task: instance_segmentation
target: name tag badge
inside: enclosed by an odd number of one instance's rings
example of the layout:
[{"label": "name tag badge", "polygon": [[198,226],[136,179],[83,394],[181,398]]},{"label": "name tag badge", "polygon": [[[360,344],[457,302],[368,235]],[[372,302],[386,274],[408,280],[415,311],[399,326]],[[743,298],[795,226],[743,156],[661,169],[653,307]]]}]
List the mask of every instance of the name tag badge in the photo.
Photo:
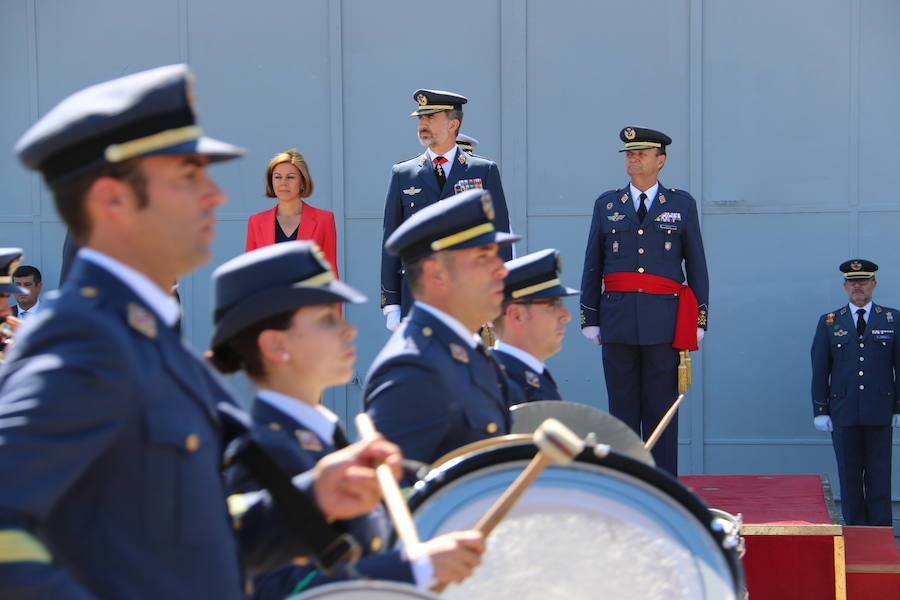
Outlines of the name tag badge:
[{"label": "name tag badge", "polygon": [[658,222],[656,227],[660,230],[673,231],[678,231],[678,225],[673,223],[663,222]]}]

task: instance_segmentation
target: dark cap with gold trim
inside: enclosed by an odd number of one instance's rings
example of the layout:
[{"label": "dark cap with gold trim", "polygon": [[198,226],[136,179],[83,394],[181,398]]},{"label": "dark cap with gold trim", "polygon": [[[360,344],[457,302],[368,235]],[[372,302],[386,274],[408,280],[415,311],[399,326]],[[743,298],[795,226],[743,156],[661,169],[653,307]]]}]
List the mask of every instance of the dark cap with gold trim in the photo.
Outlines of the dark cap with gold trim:
[{"label": "dark cap with gold trim", "polygon": [[506,299],[514,302],[534,299],[564,297],[581,294],[580,290],[569,288],[562,284],[559,277],[562,267],[561,259],[559,251],[555,249],[545,249],[505,262],[508,273],[504,281],[504,294]]},{"label": "dark cap with gold trim", "polygon": [[42,172],[48,184],[58,183],[94,168],[132,158],[161,154],[201,154],[213,162],[239,157],[245,152],[236,146],[204,136],[196,121],[193,79],[187,64],[177,64],[156,68],[97,84],[81,90],[64,99],[46,114],[25,133],[16,144],[15,151],[25,167]]},{"label": "dark cap with gold trim", "polygon": [[844,279],[848,280],[873,279],[879,267],[874,262],[862,259],[851,259],[841,264],[839,268],[844,275]]},{"label": "dark cap with gold trim", "polygon": [[626,144],[618,151],[621,152],[632,150],[636,150],[656,148],[661,148],[672,143],[672,139],[664,133],[654,130],[642,127],[634,126],[627,126],[620,131],[619,137]]},{"label": "dark cap with gold trim", "polygon": [[367,299],[355,289],[337,279],[319,247],[312,241],[291,241],[257,249],[234,258],[217,268],[212,275],[214,290],[214,330],[211,347],[216,348],[247,327],[268,317],[305,306],[338,303],[362,303]]},{"label": "dark cap with gold trim", "polygon": [[479,144],[479,141],[475,138],[472,137],[465,134],[459,133],[456,139],[457,144],[461,149],[470,154],[474,153],[475,150]]},{"label": "dark cap with gold trim", "polygon": [[0,248],[0,292],[15,294],[26,294],[29,292],[13,283],[12,275],[18,266],[24,254],[21,248],[6,247],[8,248]]},{"label": "dark cap with gold trim", "polygon": [[496,230],[493,221],[495,214],[490,194],[486,190],[474,189],[457,194],[423,209],[402,223],[385,242],[385,249],[391,256],[399,256],[405,264],[441,250],[458,250],[493,243],[504,245],[520,240],[520,236]]},{"label": "dark cap with gold trim", "polygon": [[433,114],[448,110],[462,110],[462,106],[468,102],[466,97],[448,91],[419,89],[413,93],[413,98],[418,104],[418,109],[409,116],[420,116]]}]

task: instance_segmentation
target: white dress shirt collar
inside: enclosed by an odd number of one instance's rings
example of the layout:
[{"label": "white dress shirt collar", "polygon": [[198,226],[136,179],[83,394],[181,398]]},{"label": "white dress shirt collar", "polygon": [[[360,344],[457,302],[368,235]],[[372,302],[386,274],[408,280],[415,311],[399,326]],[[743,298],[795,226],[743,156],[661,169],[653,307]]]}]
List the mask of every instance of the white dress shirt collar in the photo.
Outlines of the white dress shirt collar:
[{"label": "white dress shirt collar", "polygon": [[647,196],[645,204],[649,212],[651,206],[655,199],[659,186],[658,180],[655,184],[645,191],[641,191],[632,184],[630,184],[630,191],[635,211],[637,211],[640,205],[640,194],[644,192]]},{"label": "white dress shirt collar", "polygon": [[89,261],[107,271],[124,283],[152,310],[157,313],[167,326],[172,327],[178,320],[180,313],[180,309],[176,300],[169,294],[160,288],[144,274],[105,254],[90,248],[83,247],[78,252],[77,257]]},{"label": "white dress shirt collar", "polygon": [[434,169],[434,165],[433,160],[438,156],[442,156],[447,159],[447,162],[442,165],[444,170],[445,176],[448,176],[451,169],[459,147],[455,144],[449,151],[441,155],[436,154],[429,148],[426,149],[426,153],[431,164],[431,168]]},{"label": "white dress shirt collar", "polygon": [[416,301],[415,305],[429,313],[442,322],[461,338],[468,343],[471,348],[476,348],[480,340],[478,336],[469,331],[462,323],[450,315],[432,306],[420,301]]},{"label": "white dress shirt collar", "polygon": [[257,394],[258,398],[288,416],[316,434],[320,439],[330,444],[334,445],[334,433],[339,419],[333,412],[320,404],[314,406],[300,400],[269,389],[260,389]]},{"label": "white dress shirt collar", "polygon": [[539,374],[542,374],[545,368],[545,365],[535,357],[529,353],[519,348],[498,340],[494,348],[498,351],[504,352],[516,358],[524,363],[534,371]]},{"label": "white dress shirt collar", "polygon": [[40,304],[39,298],[32,307],[26,310],[18,306],[18,317],[21,318],[24,316],[29,316],[37,312]]}]

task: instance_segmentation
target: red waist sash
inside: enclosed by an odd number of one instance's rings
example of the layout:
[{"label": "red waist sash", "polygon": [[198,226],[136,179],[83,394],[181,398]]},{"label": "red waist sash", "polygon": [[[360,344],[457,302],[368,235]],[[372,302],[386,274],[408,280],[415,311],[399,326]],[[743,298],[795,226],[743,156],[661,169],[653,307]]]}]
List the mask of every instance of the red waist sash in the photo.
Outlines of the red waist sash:
[{"label": "red waist sash", "polygon": [[690,287],[667,278],[646,273],[628,272],[619,272],[605,274],[603,278],[605,292],[638,292],[661,295],[668,294],[675,294],[678,298],[678,306],[674,338],[671,347],[681,350],[694,351],[698,349],[697,340],[697,328],[699,312],[698,302]]}]

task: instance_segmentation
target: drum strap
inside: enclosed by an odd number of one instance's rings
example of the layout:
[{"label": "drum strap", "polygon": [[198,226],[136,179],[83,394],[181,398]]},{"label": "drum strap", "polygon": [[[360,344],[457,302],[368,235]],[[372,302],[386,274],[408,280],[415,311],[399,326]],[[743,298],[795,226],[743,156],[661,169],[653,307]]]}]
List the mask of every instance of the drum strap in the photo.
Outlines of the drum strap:
[{"label": "drum strap", "polygon": [[[246,434],[232,440],[225,452],[224,465],[241,464],[249,475],[268,491],[274,505],[287,524],[294,540],[300,546],[298,554],[310,553],[320,571],[326,574],[333,572],[336,568],[345,569],[352,567],[362,554],[360,546],[351,535],[340,532],[328,522],[312,498],[294,485],[292,479],[269,453],[253,438],[252,429],[247,429]],[[220,413],[233,428],[242,425],[229,410],[223,411],[220,404]]]}]

